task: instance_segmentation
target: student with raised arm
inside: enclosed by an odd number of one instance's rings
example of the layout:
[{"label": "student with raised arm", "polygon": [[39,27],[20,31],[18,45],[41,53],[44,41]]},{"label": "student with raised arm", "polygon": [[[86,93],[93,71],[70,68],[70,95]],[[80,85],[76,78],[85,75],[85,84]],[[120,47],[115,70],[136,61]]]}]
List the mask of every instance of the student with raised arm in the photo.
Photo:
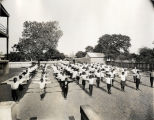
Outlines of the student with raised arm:
[{"label": "student with raised arm", "polygon": [[12,97],[15,102],[16,100],[17,102],[18,98],[17,92],[19,87],[19,82],[18,82],[16,77],[14,78],[13,79],[13,83],[11,85],[12,93]]},{"label": "student with raised arm", "polygon": [[64,86],[63,87],[64,98],[67,98],[68,91],[69,87],[69,85],[68,87],[69,83],[74,82],[74,80],[70,81],[68,81],[68,78],[65,78],[65,81],[63,81]]}]

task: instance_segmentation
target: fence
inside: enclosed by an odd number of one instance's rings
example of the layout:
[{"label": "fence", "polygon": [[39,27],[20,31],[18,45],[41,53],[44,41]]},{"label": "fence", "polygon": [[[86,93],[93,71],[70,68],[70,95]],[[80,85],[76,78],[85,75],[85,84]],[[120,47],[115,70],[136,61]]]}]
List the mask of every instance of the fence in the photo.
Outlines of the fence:
[{"label": "fence", "polygon": [[121,62],[117,62],[111,61],[106,63],[109,65],[115,66],[119,67],[128,68],[135,68],[136,67],[137,69],[146,70],[144,71],[149,71],[154,70],[154,64],[144,63],[131,63]]}]

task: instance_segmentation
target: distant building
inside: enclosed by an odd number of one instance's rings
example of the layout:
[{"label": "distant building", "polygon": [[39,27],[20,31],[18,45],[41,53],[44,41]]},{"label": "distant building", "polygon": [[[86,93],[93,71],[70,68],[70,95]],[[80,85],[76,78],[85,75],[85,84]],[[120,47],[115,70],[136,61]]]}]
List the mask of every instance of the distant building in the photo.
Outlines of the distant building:
[{"label": "distant building", "polygon": [[90,63],[105,63],[105,58],[104,60],[105,56],[103,53],[92,53],[88,52],[86,55],[86,59],[87,57],[90,61]]},{"label": "distant building", "polygon": [[105,65],[105,55],[102,53],[94,53],[88,52],[85,57],[81,58],[76,58],[76,60],[75,58],[76,62],[87,63],[104,63]]}]

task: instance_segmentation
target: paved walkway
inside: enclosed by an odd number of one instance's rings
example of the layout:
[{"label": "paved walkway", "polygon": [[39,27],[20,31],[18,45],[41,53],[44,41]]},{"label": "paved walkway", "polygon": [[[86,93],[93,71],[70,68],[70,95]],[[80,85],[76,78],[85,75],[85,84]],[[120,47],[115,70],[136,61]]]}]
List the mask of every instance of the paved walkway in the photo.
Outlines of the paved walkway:
[{"label": "paved walkway", "polygon": [[[80,120],[80,105],[83,105],[88,104],[100,115],[103,120],[152,120],[152,116],[154,119],[154,114],[153,107],[154,103],[153,98],[153,88],[149,88],[149,81],[146,76],[142,78],[142,84],[140,87],[141,91],[136,91],[135,89],[135,85],[132,81],[132,76],[128,77],[127,85],[126,88],[126,92],[122,92],[120,89],[119,79],[117,78],[115,83],[115,87],[112,87],[112,93],[111,95],[107,94],[106,89],[106,84],[103,82],[101,82],[101,88],[98,88],[94,87],[93,95],[91,98],[86,92],[81,89],[82,88],[75,83],[73,83],[69,84],[69,88],[68,97],[66,100],[63,98],[59,84],[54,78],[52,74],[52,70],[48,69],[48,77],[50,82],[51,80],[51,83],[47,85],[47,92],[43,101],[40,100],[39,87],[39,85],[35,83],[36,84],[30,84],[28,91],[18,104],[19,109],[18,113],[18,117],[22,120],[24,120],[28,119],[32,117],[36,117],[41,120],[68,120],[69,115],[70,116],[74,116],[76,120]],[[32,81],[38,80],[39,77],[40,79],[40,71],[39,71]],[[86,89],[88,92],[88,86],[87,84]]]}]

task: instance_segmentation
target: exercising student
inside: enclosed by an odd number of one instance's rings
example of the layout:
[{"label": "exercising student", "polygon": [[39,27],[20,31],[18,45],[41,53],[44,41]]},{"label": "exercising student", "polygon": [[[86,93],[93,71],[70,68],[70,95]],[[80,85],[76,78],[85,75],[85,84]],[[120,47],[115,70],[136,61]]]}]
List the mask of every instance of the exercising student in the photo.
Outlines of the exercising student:
[{"label": "exercising student", "polygon": [[16,76],[13,80],[13,83],[11,85],[12,93],[12,97],[14,101],[17,101],[18,99],[17,90],[18,92],[19,82],[17,80]]},{"label": "exercising student", "polygon": [[139,90],[139,86],[141,78],[141,76],[139,72],[140,71],[137,71],[136,78],[136,90]]},{"label": "exercising student", "polygon": [[106,74],[106,80],[107,86],[108,94],[111,94],[111,83],[112,81],[110,77],[110,74]]},{"label": "exercising student", "polygon": [[153,69],[150,73],[150,81],[151,87],[153,87],[154,75],[154,71]]},{"label": "exercising student", "polygon": [[121,90],[124,91],[125,86],[126,76],[124,72],[122,72],[121,79]]}]

